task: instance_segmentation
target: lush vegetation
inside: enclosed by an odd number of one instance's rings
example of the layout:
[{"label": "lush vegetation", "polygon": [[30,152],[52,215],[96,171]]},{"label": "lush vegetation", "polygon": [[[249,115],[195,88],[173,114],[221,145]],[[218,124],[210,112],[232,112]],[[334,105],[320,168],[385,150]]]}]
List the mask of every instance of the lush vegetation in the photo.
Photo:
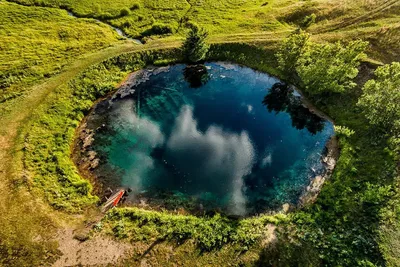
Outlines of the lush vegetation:
[{"label": "lush vegetation", "polygon": [[[331,116],[340,127],[335,127],[339,130],[341,155],[332,178],[325,185],[316,203],[290,216],[291,223],[281,229],[279,236],[280,242],[273,247],[266,249],[263,255],[264,264],[275,266],[313,266],[317,265],[330,266],[378,266],[383,265],[385,254],[380,251],[381,241],[379,231],[381,224],[398,219],[399,213],[392,211],[397,209],[394,200],[396,193],[396,155],[393,151],[394,147],[388,143],[390,136],[384,137],[374,126],[369,124],[357,105],[361,92],[360,88],[355,88],[351,90],[346,90],[339,94],[309,94],[307,90],[304,91],[318,106],[322,110]],[[273,63],[274,59],[270,53],[262,53],[259,49],[243,45],[224,44],[211,47],[210,55],[213,59],[226,60],[242,63],[261,70],[268,71],[259,61]],[[303,81],[289,72],[274,72],[302,88]],[[298,43],[287,40],[281,45],[286,47],[288,43],[294,43],[294,47],[298,47]],[[286,50],[281,47],[278,51],[277,58],[284,56],[281,52]],[[298,57],[302,57],[306,50],[302,50]],[[349,82],[354,82],[351,77],[347,77]],[[326,65],[319,66],[326,69]],[[342,55],[338,55],[340,61]]]},{"label": "lush vegetation", "polygon": [[186,60],[191,63],[195,63],[205,59],[207,53],[209,49],[209,45],[205,42],[208,34],[205,30],[193,24],[190,29],[186,38],[182,46],[183,53]]},{"label": "lush vegetation", "polygon": [[[117,35],[108,27],[89,20],[77,20],[70,17],[62,10],[20,6],[12,3],[0,2],[0,36],[2,36],[0,44],[0,104],[24,94],[25,89],[28,85],[61,71],[62,67],[78,56],[96,49],[100,49],[108,46],[117,40]],[[0,109],[0,115],[5,107],[4,103]]]},{"label": "lush vegetation", "polygon": [[[348,1],[341,6],[331,1],[253,0],[249,1],[121,0],[92,1],[84,0],[11,0],[21,5],[0,1],[0,120],[3,124],[0,138],[1,182],[0,265],[11,266],[48,265],[43,256],[56,257],[56,244],[38,241],[41,237],[52,238],[50,229],[55,229],[54,220],[41,212],[47,205],[40,205],[34,197],[42,196],[52,208],[73,213],[80,212],[98,201],[91,193],[91,185],[79,175],[70,157],[70,146],[74,138],[74,130],[96,99],[113,90],[127,73],[149,64],[167,64],[181,59],[179,44],[173,45],[177,49],[121,55],[90,67],[67,84],[61,78],[53,80],[60,85],[45,98],[32,102],[23,98],[30,96],[32,86],[64,71],[78,56],[107,47],[119,40],[116,33],[107,25],[92,18],[120,28],[131,37],[147,37],[151,48],[151,38],[185,36],[194,23],[208,31],[212,43],[205,59],[233,61],[275,75],[298,86],[308,98],[335,121],[340,143],[341,155],[332,178],[326,183],[316,203],[286,216],[261,216],[244,220],[229,219],[223,216],[197,217],[137,209],[115,209],[98,225],[98,229],[122,239],[146,243],[159,240],[181,243],[191,239],[207,256],[209,250],[221,250],[233,243],[235,251],[222,265],[229,261],[239,265],[255,261],[237,262],[237,254],[262,243],[267,224],[278,224],[277,242],[263,249],[258,263],[262,266],[399,266],[400,208],[398,177],[399,147],[399,63],[393,63],[377,68],[374,76],[370,76],[371,63],[360,63],[365,54],[386,63],[400,60],[399,1]],[[6,171],[11,165],[20,163],[17,153],[22,153],[23,171],[16,174]],[[283,37],[298,26],[312,35],[297,31],[277,46]],[[13,162],[3,161],[3,150],[11,154]],[[202,59],[206,49],[200,49],[194,61]],[[219,254],[211,254],[204,261],[209,264]],[[18,117],[21,107],[29,113],[27,117]],[[81,19],[73,18],[65,10],[69,11]],[[15,114],[5,121],[5,114]],[[368,45],[358,39],[369,40]],[[187,250],[181,253],[189,258]]]},{"label": "lush vegetation", "polygon": [[123,55],[109,60],[99,65],[90,68],[68,84],[61,86],[51,95],[47,99],[45,103],[35,110],[27,127],[27,133],[25,137],[24,154],[24,165],[33,177],[28,182],[33,184],[37,191],[45,197],[54,208],[71,212],[75,212],[96,202],[98,198],[91,195],[91,184],[80,176],[70,157],[70,145],[73,141],[76,128],[84,116],[90,109],[95,100],[113,90],[116,84],[122,80],[127,73],[143,67],[148,64],[160,61],[166,62],[177,59],[178,54],[174,50],[167,53],[143,52]]},{"label": "lush vegetation", "polygon": [[276,225],[286,220],[286,216],[281,214],[272,216],[264,215],[247,219],[237,220],[229,219],[218,214],[210,217],[200,217],[189,215],[181,215],[164,212],[151,211],[135,208],[121,208],[110,211],[103,220],[95,227],[122,239],[127,239],[131,241],[140,241],[153,242],[158,240],[182,243],[189,239],[194,240],[199,248],[204,251],[209,251],[214,249],[218,249],[227,244],[235,244],[238,251],[245,251],[263,238],[269,238],[266,234],[268,225],[272,223]]},{"label": "lush vegetation", "polygon": [[365,112],[367,118],[371,124],[381,127],[385,131],[391,133],[397,137],[400,133],[400,62],[394,62],[392,64],[380,67],[375,71],[376,78],[368,81],[363,87],[363,94],[360,99],[358,104],[362,107]]},{"label": "lush vegetation", "polygon": [[308,94],[335,93],[340,93],[353,88],[357,85],[353,80],[358,74],[358,67],[361,59],[367,56],[363,53],[369,43],[360,41],[352,41],[345,47],[341,43],[329,44],[317,44],[309,41],[309,35],[301,31],[299,34],[295,33],[285,40],[277,54],[277,59],[279,64],[279,68],[290,75],[290,77],[298,77],[301,82],[301,86]]}]

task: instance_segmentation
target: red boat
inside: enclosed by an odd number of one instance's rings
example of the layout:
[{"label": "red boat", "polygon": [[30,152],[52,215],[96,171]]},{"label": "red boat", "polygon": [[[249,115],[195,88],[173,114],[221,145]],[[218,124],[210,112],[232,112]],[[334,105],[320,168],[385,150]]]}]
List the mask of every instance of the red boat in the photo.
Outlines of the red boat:
[{"label": "red boat", "polygon": [[109,198],[107,200],[103,206],[102,207],[102,212],[105,212],[110,209],[118,205],[118,204],[121,200],[123,196],[127,193],[127,190],[125,189],[121,189],[119,190]]}]

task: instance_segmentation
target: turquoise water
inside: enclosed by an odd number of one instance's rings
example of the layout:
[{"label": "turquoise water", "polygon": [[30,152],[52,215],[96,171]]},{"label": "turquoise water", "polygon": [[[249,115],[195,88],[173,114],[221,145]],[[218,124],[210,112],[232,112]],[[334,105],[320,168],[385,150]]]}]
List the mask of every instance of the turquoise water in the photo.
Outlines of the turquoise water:
[{"label": "turquoise water", "polygon": [[146,70],[138,74],[142,81],[118,91],[113,97],[98,105],[95,114],[98,124],[104,124],[96,131],[94,147],[101,157],[101,166],[98,170],[112,169],[114,185],[132,188],[133,203],[143,199],[166,206],[171,205],[208,210],[217,209],[227,213],[239,215],[251,214],[278,207],[287,202],[295,203],[312,178],[325,171],[321,158],[326,143],[333,133],[332,124],[311,113],[303,104],[298,93],[275,78],[248,68],[222,63],[209,63],[204,66],[189,67],[177,65],[162,69]]}]

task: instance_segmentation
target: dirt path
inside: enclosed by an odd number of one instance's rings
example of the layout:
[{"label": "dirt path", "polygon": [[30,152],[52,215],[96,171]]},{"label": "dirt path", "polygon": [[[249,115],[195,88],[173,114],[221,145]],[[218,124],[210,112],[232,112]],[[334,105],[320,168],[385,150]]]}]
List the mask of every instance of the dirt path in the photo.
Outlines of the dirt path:
[{"label": "dirt path", "polygon": [[[140,45],[127,41],[118,43],[113,46],[78,58],[74,63],[67,67],[60,73],[28,89],[26,96],[16,103],[8,114],[0,118],[0,215],[0,253],[2,244],[2,236],[8,238],[5,243],[12,244],[19,242],[24,245],[33,240],[53,241],[56,234],[60,249],[64,255],[57,261],[55,266],[64,266],[80,264],[91,265],[101,265],[113,262],[130,250],[129,246],[117,243],[103,237],[96,237],[92,240],[81,243],[73,238],[74,234],[71,228],[71,218],[76,223],[82,220],[83,216],[72,217],[53,210],[40,199],[35,198],[25,186],[15,187],[15,181],[20,182],[24,174],[22,162],[22,157],[24,126],[29,120],[32,112],[45,100],[47,96],[59,86],[68,82],[90,66],[123,53],[147,50],[178,47],[182,42],[178,39],[156,40],[144,45]],[[210,37],[210,43],[251,42],[273,42],[284,37],[290,31],[281,31],[283,32],[224,35]],[[100,249],[100,245],[106,246]],[[36,246],[34,241],[32,246]],[[0,258],[0,266],[2,262]]]},{"label": "dirt path", "polygon": [[74,229],[66,228],[67,229],[60,230],[57,237],[59,244],[59,250],[64,254],[54,263],[53,267],[73,266],[77,266],[81,265],[86,266],[100,266],[112,264],[116,264],[116,262],[128,256],[132,250],[132,248],[130,244],[115,241],[110,238],[101,236],[96,236],[84,242],[81,242],[73,238],[74,236]]},{"label": "dirt path", "polygon": [[333,25],[329,25],[325,27],[315,29],[312,33],[317,34],[319,34],[334,31],[340,29],[365,21],[370,18],[371,18],[388,9],[399,3],[399,0],[389,0],[385,2],[382,5],[367,13],[355,18],[349,19]]},{"label": "dirt path", "polygon": [[[31,248],[26,248],[29,253],[36,250],[38,244],[32,240],[41,240],[51,246],[51,234],[63,220],[69,220],[73,219],[80,220],[79,216],[75,218],[65,218],[67,215],[56,212],[47,205],[30,193],[30,189],[24,186],[18,186],[25,175],[21,159],[24,131],[24,125],[29,121],[31,112],[44,101],[46,97],[60,85],[66,83],[90,66],[122,53],[160,48],[176,47],[179,43],[175,42],[169,42],[161,44],[156,42],[149,45],[137,45],[132,42],[122,42],[110,47],[81,57],[72,64],[64,69],[61,73],[50,78],[42,83],[29,88],[27,96],[16,103],[10,113],[0,118],[0,215],[0,266],[5,261],[8,267],[7,259],[14,261],[19,258],[18,244]],[[5,255],[1,253],[3,244],[6,248]],[[16,263],[16,266],[29,266],[24,263]],[[10,245],[16,247],[10,251],[6,250]],[[29,257],[39,258],[39,256],[30,255]]]},{"label": "dirt path", "polygon": [[[0,119],[0,124],[2,129],[0,132],[0,178],[3,182],[6,175],[10,175],[10,163],[15,160],[15,154],[11,153],[17,151],[11,149],[15,143],[21,125],[28,119],[31,113],[46,97],[50,93],[61,84],[65,84],[82,71],[90,66],[105,60],[106,59],[126,52],[130,52],[155,49],[156,48],[164,48],[175,47],[178,45],[176,41],[174,42],[171,41],[164,44],[157,42],[152,43],[149,45],[138,45],[131,42],[124,42],[88,55],[82,57],[66,68],[61,73],[56,75],[40,84],[34,86],[29,90],[29,94],[15,105],[10,113],[4,117]],[[1,182],[0,186],[4,184]]]}]

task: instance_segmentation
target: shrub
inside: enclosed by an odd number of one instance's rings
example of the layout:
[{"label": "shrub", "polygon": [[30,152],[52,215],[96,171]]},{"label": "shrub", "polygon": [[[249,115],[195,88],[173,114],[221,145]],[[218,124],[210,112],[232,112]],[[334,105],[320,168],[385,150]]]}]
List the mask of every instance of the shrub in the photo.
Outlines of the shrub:
[{"label": "shrub", "polygon": [[301,25],[303,28],[307,28],[313,24],[315,23],[317,17],[314,12],[313,14],[306,16],[301,24]]},{"label": "shrub", "polygon": [[130,9],[131,10],[135,10],[140,9],[140,7],[139,3],[135,3],[135,5],[134,3]]},{"label": "shrub", "polygon": [[355,132],[355,131],[348,128],[344,126],[334,126],[335,133],[340,137],[348,137],[352,136]]},{"label": "shrub", "polygon": [[342,93],[356,86],[356,83],[352,80],[358,75],[358,68],[361,59],[365,57],[364,51],[369,43],[361,41],[352,41],[346,46],[345,46],[339,42],[334,44],[318,44],[312,43],[304,49],[302,54],[297,62],[296,71],[300,78],[306,91],[310,94],[333,93]]},{"label": "shrub", "polygon": [[276,55],[278,63],[278,68],[286,73],[287,75],[292,76],[294,73],[299,59],[303,54],[305,50],[309,44],[310,35],[305,32],[302,31],[293,33],[287,38],[283,41]]},{"label": "shrub", "polygon": [[151,28],[144,31],[141,35],[143,36],[160,35],[170,34],[173,33],[173,29],[171,26],[162,24],[154,24]]},{"label": "shrub", "polygon": [[388,132],[400,133],[400,63],[395,61],[394,63],[380,67],[375,72],[376,78],[366,82],[363,88],[363,93],[358,102],[358,104],[363,110],[366,117],[370,123],[379,127]]},{"label": "shrub", "polygon": [[121,8],[120,15],[121,17],[126,16],[128,16],[130,14],[130,10],[127,8],[123,8],[122,10]]}]

